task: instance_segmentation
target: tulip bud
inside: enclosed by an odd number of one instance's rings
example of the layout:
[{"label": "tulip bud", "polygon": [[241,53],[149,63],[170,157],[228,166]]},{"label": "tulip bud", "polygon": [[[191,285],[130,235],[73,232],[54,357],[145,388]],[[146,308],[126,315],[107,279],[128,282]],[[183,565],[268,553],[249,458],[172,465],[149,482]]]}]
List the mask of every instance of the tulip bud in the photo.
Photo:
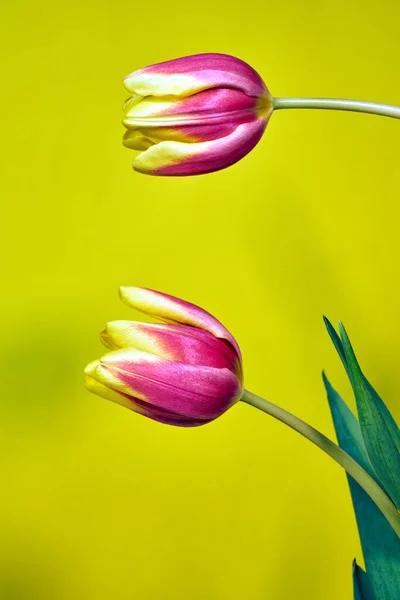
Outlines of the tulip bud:
[{"label": "tulip bud", "polygon": [[140,172],[155,175],[195,175],[220,170],[233,164],[245,156],[260,140],[272,112],[272,97],[258,73],[242,60],[223,54],[199,54],[168,61],[143,68],[125,77],[124,84],[127,90],[134,95],[124,104],[125,117],[123,123],[127,130],[123,142],[126,147],[142,152],[133,159],[133,168]]},{"label": "tulip bud", "polygon": [[240,399],[243,389],[242,364],[241,353],[236,341],[220,322],[207,312],[197,306],[166,294],[143,288],[123,287],[120,291],[121,299],[128,305],[165,322],[151,323],[125,321],[109,322],[101,336],[103,342],[110,351],[100,359],[89,364],[85,371],[87,389],[105,398],[129,408],[133,411],[163,423],[182,426],[193,426],[205,424],[219,416]]}]

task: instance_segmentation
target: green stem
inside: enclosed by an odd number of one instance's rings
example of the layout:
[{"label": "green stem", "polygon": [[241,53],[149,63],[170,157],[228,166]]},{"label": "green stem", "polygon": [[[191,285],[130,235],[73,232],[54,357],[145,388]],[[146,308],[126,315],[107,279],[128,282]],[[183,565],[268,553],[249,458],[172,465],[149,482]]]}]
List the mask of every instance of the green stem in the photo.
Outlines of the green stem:
[{"label": "green stem", "polygon": [[358,463],[331,440],[303,421],[290,413],[268,401],[246,390],[244,390],[241,400],[246,403],[261,410],[284,423],[302,435],[325,452],[347,471],[360,486],[364,489],[384,515],[400,538],[400,513],[392,502],[380,487]]},{"label": "green stem", "polygon": [[400,119],[400,107],[386,104],[354,100],[321,98],[273,98],[272,105],[274,110],[293,108],[301,108],[320,109],[337,110],[359,112],[380,115]]}]

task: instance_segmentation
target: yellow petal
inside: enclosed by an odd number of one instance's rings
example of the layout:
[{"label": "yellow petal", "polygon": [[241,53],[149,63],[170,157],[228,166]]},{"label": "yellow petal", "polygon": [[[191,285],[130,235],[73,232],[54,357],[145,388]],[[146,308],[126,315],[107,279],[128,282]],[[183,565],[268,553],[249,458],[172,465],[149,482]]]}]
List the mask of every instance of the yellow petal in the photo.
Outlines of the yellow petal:
[{"label": "yellow petal", "polygon": [[136,101],[131,102],[127,101],[124,106],[125,119],[128,123],[131,119],[133,122],[136,118],[138,121],[147,120],[154,116],[168,114],[171,109],[174,109],[177,103],[176,97],[170,96],[165,97],[147,97],[138,102]]},{"label": "yellow petal", "polygon": [[150,173],[157,171],[158,169],[176,165],[197,154],[200,144],[192,144],[176,141],[164,141],[150,147],[144,152],[134,158],[132,165],[135,170],[142,173]]},{"label": "yellow petal", "polygon": [[92,377],[95,375],[96,371],[97,368],[100,363],[100,361],[98,360],[94,360],[96,361],[93,361],[87,365],[84,371],[85,375],[88,375]]},{"label": "yellow petal", "polygon": [[102,335],[105,338],[107,346],[114,349],[132,348],[153,354],[163,356],[162,350],[158,347],[157,340],[152,334],[152,330],[159,331],[163,325],[120,320],[107,323],[106,328]]},{"label": "yellow petal", "polygon": [[143,135],[141,131],[135,130],[127,130],[123,138],[123,145],[128,148],[139,151],[144,151],[151,147],[155,143],[147,136]]},{"label": "yellow petal", "polygon": [[[128,321],[114,321],[107,324],[105,331],[101,335],[103,343],[110,349],[115,350],[119,348],[134,349],[153,354],[167,360],[182,360],[182,355],[184,343],[188,338],[184,327],[182,332],[172,329],[170,325],[155,323],[148,323]],[[191,342],[190,347],[193,354],[193,345],[196,341],[189,337]]]},{"label": "yellow petal", "polygon": [[168,95],[183,96],[187,96],[209,87],[209,82],[201,82],[195,77],[185,74],[161,74],[141,72],[138,71],[127,76],[124,80],[124,85],[129,92],[139,94],[143,96],[163,96]]},{"label": "yellow petal", "polygon": [[112,390],[89,376],[86,376],[85,381],[85,386],[87,390],[101,397],[114,403],[118,404],[136,412],[140,414],[144,413],[138,405],[134,404],[134,402],[117,392]]}]

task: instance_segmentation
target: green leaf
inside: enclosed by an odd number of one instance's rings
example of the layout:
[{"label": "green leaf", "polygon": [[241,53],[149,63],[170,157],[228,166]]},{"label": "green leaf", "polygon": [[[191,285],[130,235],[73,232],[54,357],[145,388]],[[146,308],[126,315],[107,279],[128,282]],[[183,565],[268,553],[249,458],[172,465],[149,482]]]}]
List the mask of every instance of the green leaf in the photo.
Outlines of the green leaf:
[{"label": "green leaf", "polygon": [[[343,333],[346,339],[359,371],[363,376],[364,381],[367,386],[369,386],[371,393],[375,394],[376,398],[376,402],[380,407],[380,409],[399,449],[400,451],[400,430],[390,412],[383,401],[362,373],[357,360],[346,331],[341,322],[339,322],[339,327]],[[329,335],[336,349],[352,384],[352,375],[348,363],[342,340],[337,333],[330,321],[324,316],[323,319]]]},{"label": "green leaf", "polygon": [[361,592],[358,581],[353,571],[353,584],[354,596],[354,600],[365,600],[365,599]]},{"label": "green leaf", "polygon": [[356,417],[339,394],[333,387],[329,381],[324,371],[322,375],[327,394],[329,404],[336,433],[340,447],[351,456],[359,464],[379,483],[375,472],[372,466],[367,453],[359,424]]},{"label": "green leaf", "polygon": [[[370,593],[373,600],[400,600],[400,540],[384,516],[364,490],[348,475],[349,483],[369,581]],[[335,428],[340,447],[355,460],[377,481],[377,476],[372,466],[367,453],[359,424],[356,418],[344,401],[331,385],[323,372],[323,378]],[[359,597],[364,600],[363,596]]]},{"label": "green leaf", "polygon": [[379,396],[363,374],[357,360],[346,331],[339,321],[339,330],[356,400],[359,421],[366,448],[371,462],[380,480],[398,508],[400,507],[400,435],[397,425]]},{"label": "green leaf", "polygon": [[400,507],[400,431],[395,421],[384,403],[362,372],[355,355],[346,331],[339,321],[340,338],[328,319],[324,318],[326,327],[345,368],[354,391],[361,431],[369,457],[379,479],[381,486],[385,488],[398,508]]},{"label": "green leaf", "polygon": [[347,360],[344,351],[342,341],[331,323],[324,315],[323,318],[324,322],[329,335],[336,349],[346,371],[350,379],[350,374],[348,369]]},{"label": "green leaf", "polygon": [[353,578],[354,596],[354,600],[377,600],[370,590],[367,574],[358,566],[354,559],[353,566]]},{"label": "green leaf", "polygon": [[365,386],[372,397],[374,402],[378,408],[390,432],[399,451],[400,451],[400,430],[396,422],[385,404],[378,394],[369,382],[362,372],[349,339],[348,335],[342,323],[339,320],[339,330],[341,334],[343,349],[348,365],[350,372],[350,378],[355,379],[354,386],[360,377],[361,381],[361,385]]}]

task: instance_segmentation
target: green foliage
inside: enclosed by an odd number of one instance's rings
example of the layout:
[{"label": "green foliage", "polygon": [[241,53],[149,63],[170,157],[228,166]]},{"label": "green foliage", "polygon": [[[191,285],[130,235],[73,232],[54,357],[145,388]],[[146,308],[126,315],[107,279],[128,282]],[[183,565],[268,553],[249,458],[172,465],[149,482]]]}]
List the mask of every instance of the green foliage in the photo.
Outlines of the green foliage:
[{"label": "green foliage", "polygon": [[348,374],[355,396],[359,421],[364,442],[371,462],[382,485],[398,508],[400,508],[400,431],[392,416],[382,400],[366,378],[362,372],[359,365],[347,334],[342,324],[339,323],[340,338],[330,323],[325,319],[328,331]]},{"label": "green foliage", "polygon": [[354,596],[354,600],[373,600],[374,596],[372,595],[367,575],[357,564],[355,560],[353,563],[353,580]]},{"label": "green foliage", "polygon": [[[327,329],[343,363],[353,388],[356,398],[359,421],[331,385],[324,374],[323,377],[334,424],[340,446],[360,464],[394,499],[400,472],[396,466],[399,459],[397,443],[399,430],[393,418],[384,403],[362,373],[344,328],[340,325],[341,339],[330,323],[326,320]],[[349,483],[366,566],[366,573],[355,564],[354,569],[354,600],[400,600],[400,539],[372,500],[352,478],[348,476]]]}]

